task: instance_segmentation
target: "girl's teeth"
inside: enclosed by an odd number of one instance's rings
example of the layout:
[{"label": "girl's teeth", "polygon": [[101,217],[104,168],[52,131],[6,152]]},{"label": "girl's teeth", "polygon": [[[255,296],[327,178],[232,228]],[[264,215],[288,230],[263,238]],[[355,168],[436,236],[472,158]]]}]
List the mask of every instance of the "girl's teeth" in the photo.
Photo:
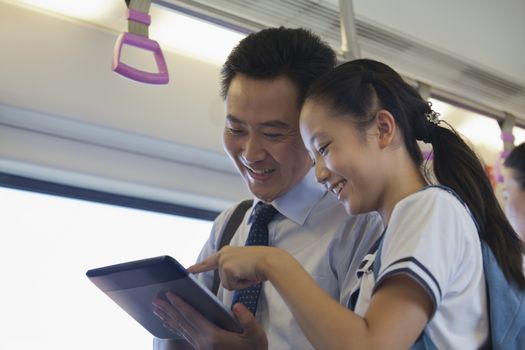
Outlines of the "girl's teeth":
[{"label": "girl's teeth", "polygon": [[337,184],[332,190],[336,195],[339,194],[339,193],[342,189],[344,185],[344,182],[341,182]]}]

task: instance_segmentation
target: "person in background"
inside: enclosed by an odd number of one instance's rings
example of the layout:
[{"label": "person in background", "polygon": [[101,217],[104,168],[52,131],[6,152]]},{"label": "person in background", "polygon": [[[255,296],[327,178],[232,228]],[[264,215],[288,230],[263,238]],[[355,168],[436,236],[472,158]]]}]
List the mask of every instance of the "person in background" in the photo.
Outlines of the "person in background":
[{"label": "person in background", "polygon": [[523,241],[525,241],[525,143],[522,144],[514,148],[504,162],[504,197],[506,205],[506,214],[513,227]]},{"label": "person in background", "polygon": [[[334,302],[347,303],[358,266],[373,242],[383,231],[379,215],[369,214],[348,216],[330,189],[322,188],[316,183],[312,160],[303,143],[299,130],[299,115],[306,92],[314,80],[334,67],[337,59],[333,50],[318,37],[304,29],[281,28],[266,29],[248,36],[232,51],[222,69],[222,95],[226,102],[226,114],[223,138],[225,149],[254,197],[254,201],[232,239],[229,246],[244,246],[251,236],[250,229],[255,226],[257,208],[273,206],[272,220],[266,225],[269,245],[286,251],[303,266],[306,272]],[[227,332],[212,325],[172,293],[167,294],[167,300],[155,299],[155,312],[175,334],[180,333],[194,348],[251,349],[263,348],[280,349],[312,349],[282,298],[271,284],[264,283],[253,305],[255,316],[241,303],[233,304],[233,311],[246,331],[241,334]],[[233,206],[219,215],[215,222],[209,239],[197,260],[202,261],[215,254],[224,228],[236,206]],[[154,340],[155,349],[179,349],[183,347],[180,341]],[[221,287],[217,296],[228,306],[235,302],[234,293]],[[199,274],[198,278],[211,290],[213,280],[213,272]]]},{"label": "person in background", "polygon": [[[318,183],[337,195],[350,215],[376,211],[381,215],[386,230],[364,259],[357,272],[358,282],[347,305],[339,304],[323,291],[291,254],[277,247],[227,247],[188,270],[195,273],[219,268],[224,286],[229,289],[243,288],[262,281],[269,281],[281,295],[312,345],[318,349],[480,349],[489,342],[489,321],[483,248],[493,252],[490,269],[499,266],[505,279],[521,291],[525,290],[525,278],[522,271],[523,246],[500,207],[481,163],[474,153],[456,133],[442,124],[429,104],[391,68],[377,61],[362,59],[342,64],[316,81],[307,95],[300,117],[300,128],[304,143],[314,158]],[[434,173],[440,185],[431,186],[421,172],[422,156],[417,140],[432,144],[434,154]]]}]

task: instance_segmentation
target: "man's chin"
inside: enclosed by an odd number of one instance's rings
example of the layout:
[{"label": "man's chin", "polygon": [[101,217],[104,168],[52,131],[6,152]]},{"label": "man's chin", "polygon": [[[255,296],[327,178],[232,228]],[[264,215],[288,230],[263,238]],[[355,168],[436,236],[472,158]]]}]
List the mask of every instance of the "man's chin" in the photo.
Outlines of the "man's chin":
[{"label": "man's chin", "polygon": [[256,197],[266,202],[270,202],[274,200],[277,196],[277,195],[275,191],[261,190],[260,188],[254,187],[252,184],[250,187],[249,185],[250,192]]}]

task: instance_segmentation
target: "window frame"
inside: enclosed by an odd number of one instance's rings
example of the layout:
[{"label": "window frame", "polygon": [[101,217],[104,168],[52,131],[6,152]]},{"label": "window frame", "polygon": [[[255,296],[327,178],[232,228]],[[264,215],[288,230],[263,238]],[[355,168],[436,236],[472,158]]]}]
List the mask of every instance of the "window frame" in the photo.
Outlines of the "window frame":
[{"label": "window frame", "polygon": [[150,211],[179,216],[197,219],[212,221],[216,218],[219,212],[167,202],[159,201],[95,190],[32,178],[0,172],[0,186],[8,188],[21,190],[76,199],[130,208]]}]

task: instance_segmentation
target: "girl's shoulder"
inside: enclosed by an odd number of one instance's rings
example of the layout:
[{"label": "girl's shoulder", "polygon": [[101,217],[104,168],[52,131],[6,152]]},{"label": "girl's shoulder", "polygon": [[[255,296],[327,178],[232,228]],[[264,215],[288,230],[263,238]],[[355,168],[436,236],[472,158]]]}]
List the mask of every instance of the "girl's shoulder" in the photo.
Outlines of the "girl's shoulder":
[{"label": "girl's shoulder", "polygon": [[404,212],[408,210],[412,211],[421,212],[424,210],[438,211],[439,212],[442,207],[448,211],[452,212],[458,212],[459,216],[464,216],[465,214],[470,218],[470,211],[456,193],[447,187],[439,186],[426,186],[420,190],[404,198],[395,205],[394,212],[398,211],[402,211]]},{"label": "girl's shoulder", "polygon": [[474,242],[479,240],[475,221],[471,215],[469,210],[455,193],[449,191],[445,188],[433,186],[428,186],[419,191],[408,196],[396,204],[392,213],[388,227],[388,231],[392,233],[396,232],[396,236],[407,236],[406,239],[414,240],[427,239],[431,236],[435,236],[438,239],[448,238],[451,242],[457,242],[466,240]]}]

